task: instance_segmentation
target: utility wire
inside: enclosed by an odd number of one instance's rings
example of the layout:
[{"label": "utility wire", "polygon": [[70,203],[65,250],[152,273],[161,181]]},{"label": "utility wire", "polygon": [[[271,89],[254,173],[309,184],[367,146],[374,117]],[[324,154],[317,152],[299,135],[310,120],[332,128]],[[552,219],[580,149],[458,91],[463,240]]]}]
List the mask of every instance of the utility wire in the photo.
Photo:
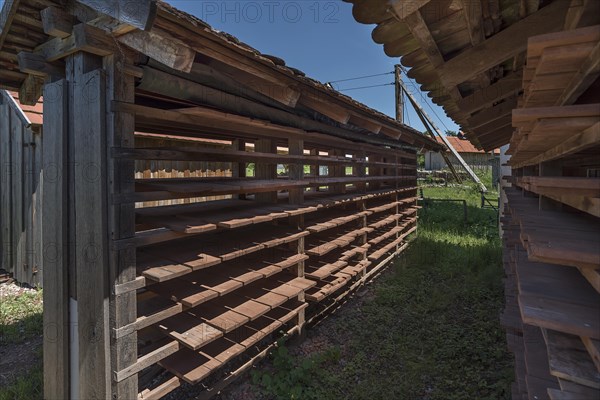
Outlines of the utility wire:
[{"label": "utility wire", "polygon": [[390,83],[382,84],[358,87],[343,89],[341,89],[337,90],[341,92],[344,91],[349,91],[353,90],[366,89],[370,88],[386,86],[393,85],[396,83],[392,82]]},{"label": "utility wire", "polygon": [[378,74],[363,76],[352,78],[345,79],[339,80],[330,81],[325,83],[326,84],[336,83],[350,81],[358,80],[368,78],[382,76],[392,74],[394,74],[394,71],[390,71],[392,72],[389,72]]}]

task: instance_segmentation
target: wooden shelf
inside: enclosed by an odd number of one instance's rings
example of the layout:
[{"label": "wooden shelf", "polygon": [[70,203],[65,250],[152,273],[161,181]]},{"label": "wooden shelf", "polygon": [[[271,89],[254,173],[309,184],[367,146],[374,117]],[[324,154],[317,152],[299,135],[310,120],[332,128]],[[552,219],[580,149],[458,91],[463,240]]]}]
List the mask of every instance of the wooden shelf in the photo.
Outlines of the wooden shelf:
[{"label": "wooden shelf", "polygon": [[600,373],[579,337],[548,329],[544,331],[544,337],[547,347],[547,352],[549,361],[550,373],[554,376],[582,385],[596,389],[600,389]]},{"label": "wooden shelf", "polygon": [[176,353],[160,361],[160,365],[190,384],[195,384],[201,381],[217,369],[247,349],[255,345],[278,328],[292,319],[303,309],[308,305],[305,303],[301,303],[295,300],[291,300],[246,324],[241,326],[220,338],[204,344],[198,351],[193,351],[187,348],[182,348]]},{"label": "wooden shelf", "polygon": [[[597,221],[579,215],[550,211],[540,211],[537,199],[523,197],[515,188],[506,190],[506,194],[509,201],[509,207],[513,220],[520,225],[521,229],[520,239],[528,254],[530,260],[586,268],[600,268],[600,249],[597,245],[600,241],[600,233],[597,228]],[[555,228],[560,226],[560,232]]]}]

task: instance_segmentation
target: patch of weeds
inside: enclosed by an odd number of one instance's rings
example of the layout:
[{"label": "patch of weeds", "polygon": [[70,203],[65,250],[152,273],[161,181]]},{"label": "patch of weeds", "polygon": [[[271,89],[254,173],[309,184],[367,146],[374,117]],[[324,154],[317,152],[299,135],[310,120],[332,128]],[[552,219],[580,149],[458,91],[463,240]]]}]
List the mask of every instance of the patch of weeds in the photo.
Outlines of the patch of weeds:
[{"label": "patch of weeds", "polygon": [[42,302],[42,291],[28,292],[17,295],[3,296],[0,300],[0,345],[15,343],[19,343],[43,333]]},{"label": "patch of weeds", "polygon": [[294,400],[299,399],[316,400],[321,398],[317,389],[312,386],[317,378],[323,367],[328,363],[337,363],[340,357],[340,353],[339,348],[331,348],[324,352],[312,355],[303,359],[299,359],[291,355],[287,347],[285,347],[284,341],[280,340],[276,348],[271,354],[271,358],[272,368],[265,370],[253,370],[251,375],[253,384],[260,386],[263,392],[270,397],[280,400]]}]

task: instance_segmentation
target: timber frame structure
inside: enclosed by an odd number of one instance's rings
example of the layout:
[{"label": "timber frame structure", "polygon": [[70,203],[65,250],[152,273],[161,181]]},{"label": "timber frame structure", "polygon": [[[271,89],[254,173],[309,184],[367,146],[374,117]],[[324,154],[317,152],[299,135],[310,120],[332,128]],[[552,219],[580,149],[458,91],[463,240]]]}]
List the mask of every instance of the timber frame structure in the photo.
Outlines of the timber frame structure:
[{"label": "timber frame structure", "polygon": [[[297,333],[359,285],[374,276],[407,246],[407,236],[416,230],[416,152],[423,148],[439,150],[442,146],[417,132],[311,79],[274,56],[265,55],[161,1],[99,1],[6,0],[0,18],[0,88],[17,91],[22,104],[34,104],[43,96],[44,113],[42,143],[42,261],[44,296],[44,397],[48,399],[159,399],[185,383],[204,383],[209,397],[262,357],[280,334]],[[136,161],[205,162],[228,163],[232,177],[193,178],[184,167],[169,178],[135,176]],[[134,131],[180,140],[187,137],[226,141],[226,149],[188,146],[140,147],[135,144]],[[179,200],[227,195],[227,199],[200,202]],[[286,165],[285,173],[278,177],[276,165]],[[249,163],[254,165],[254,176],[247,176]],[[147,202],[172,202],[151,207]]]},{"label": "timber frame structure", "polygon": [[375,42],[383,44],[386,54],[401,58],[401,64],[410,68],[408,75],[461,126],[473,143],[487,150],[506,145],[513,176],[504,176],[501,190],[503,255],[506,303],[500,320],[506,329],[508,345],[515,357],[515,381],[512,387],[512,400],[538,399],[561,400],[600,399],[600,188],[600,1],[589,0],[345,0],[353,4],[353,15],[358,22],[376,24],[372,36]]}]

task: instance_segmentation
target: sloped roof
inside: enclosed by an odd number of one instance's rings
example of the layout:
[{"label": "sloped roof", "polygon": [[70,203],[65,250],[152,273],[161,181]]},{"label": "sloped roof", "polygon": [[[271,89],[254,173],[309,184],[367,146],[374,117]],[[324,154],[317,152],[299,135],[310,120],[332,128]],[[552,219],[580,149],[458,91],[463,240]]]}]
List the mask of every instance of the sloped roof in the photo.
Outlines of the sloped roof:
[{"label": "sloped roof", "polygon": [[14,99],[15,103],[32,125],[43,125],[43,100],[41,97],[37,104],[33,106],[24,105],[19,102],[19,96],[17,92],[8,91],[7,93]]},{"label": "sloped roof", "polygon": [[[452,136],[446,136],[446,138],[458,153],[479,153],[483,154],[487,152],[476,148],[469,140],[456,137]],[[437,137],[435,138],[439,143],[444,144],[441,138]],[[499,149],[493,149],[494,154],[499,154]]]}]

